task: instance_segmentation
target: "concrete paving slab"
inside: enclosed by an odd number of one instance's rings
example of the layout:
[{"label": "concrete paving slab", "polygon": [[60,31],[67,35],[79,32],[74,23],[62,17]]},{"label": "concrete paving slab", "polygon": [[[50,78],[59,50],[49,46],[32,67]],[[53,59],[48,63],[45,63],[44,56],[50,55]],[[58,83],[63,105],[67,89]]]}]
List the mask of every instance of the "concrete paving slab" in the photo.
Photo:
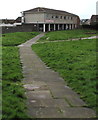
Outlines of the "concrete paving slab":
[{"label": "concrete paving slab", "polygon": [[78,97],[80,96],[75,96],[72,94],[68,94],[70,95],[66,95],[65,98],[71,105],[72,106],[87,106],[87,105],[83,100]]},{"label": "concrete paving slab", "polygon": [[67,102],[63,99],[41,99],[41,102],[43,106],[48,107],[56,107],[60,108],[65,107],[69,107],[71,106],[67,103],[69,102]]},{"label": "concrete paving slab", "polygon": [[63,117],[66,118],[79,118],[77,119],[84,118],[94,118],[96,116],[95,112],[91,109],[86,108],[82,107],[75,107],[69,108],[65,107],[67,108],[63,107],[61,110],[63,113]]},{"label": "concrete paving slab", "polygon": [[43,108],[48,107],[56,107],[60,109],[62,109],[62,107],[66,107],[64,108],[69,107],[71,106],[63,99],[30,99],[27,103],[28,106],[32,106],[32,108],[35,107],[45,107]]},{"label": "concrete paving slab", "polygon": [[41,101],[41,99],[30,99],[27,101],[27,105],[29,109],[31,106],[32,110],[34,107],[44,107]]},{"label": "concrete paving slab", "polygon": [[52,98],[51,94],[49,90],[43,90],[39,91],[27,91],[26,94],[28,99],[52,99]]},{"label": "concrete paving slab", "polygon": [[27,90],[34,91],[35,91],[48,90],[48,89],[47,85],[43,85],[31,84],[26,84],[22,86]]},{"label": "concrete paving slab", "polygon": [[69,102],[68,103],[72,106],[87,106],[85,102],[84,101],[80,99],[79,95],[78,95],[71,90],[70,92],[68,89],[68,91],[60,89],[56,90],[51,90],[53,91],[50,90],[53,97],[53,98],[60,99],[60,98],[67,99],[65,100]]},{"label": "concrete paving slab", "polygon": [[61,84],[65,85],[67,84],[63,81],[46,81],[46,82],[48,86],[53,85],[63,85]]},{"label": "concrete paving slab", "polygon": [[62,118],[62,113],[60,112],[59,108],[54,107],[56,108],[53,107],[44,107],[46,108],[42,107],[34,107],[34,108],[29,110],[29,113],[32,117],[32,114],[34,118]]}]

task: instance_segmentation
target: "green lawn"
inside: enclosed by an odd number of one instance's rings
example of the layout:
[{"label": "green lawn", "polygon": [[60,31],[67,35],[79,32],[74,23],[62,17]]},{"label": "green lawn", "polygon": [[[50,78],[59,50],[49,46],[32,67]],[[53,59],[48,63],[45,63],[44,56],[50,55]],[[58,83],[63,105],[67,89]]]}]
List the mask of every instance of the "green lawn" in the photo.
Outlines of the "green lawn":
[{"label": "green lawn", "polygon": [[3,113],[3,119],[6,120],[13,120],[17,118],[17,120],[22,118],[26,118],[28,117],[26,111],[25,98],[24,93],[24,89],[21,82],[22,78],[23,78],[22,73],[21,65],[19,55],[19,48],[15,46],[18,45],[32,38],[38,34],[40,34],[36,32],[28,33],[30,32],[26,33],[19,32],[21,33],[14,33],[4,34],[3,36],[2,43],[3,41],[3,46],[2,53],[3,51],[2,60],[2,92],[3,96],[2,97],[3,101],[2,106],[3,104],[3,109],[2,115]]},{"label": "green lawn", "polygon": [[39,41],[39,42],[43,41],[41,42],[45,41],[49,41],[60,40],[66,40],[74,38],[79,38],[92,36],[96,36],[96,34],[93,34],[97,32],[94,30],[88,30],[82,29],[84,30],[76,29],[76,30],[72,30],[60,31],[55,31],[46,33],[44,37],[42,37]]},{"label": "green lawn", "polygon": [[2,68],[3,75],[2,73],[3,78],[2,85],[3,83],[2,92],[3,96],[2,97],[3,101],[2,106],[3,104],[3,119],[5,119],[9,120],[13,118],[13,119],[16,118],[24,118],[26,117],[25,110],[25,102],[24,91],[21,84],[21,80],[23,77],[22,78],[21,68],[21,64],[20,64],[18,48],[16,47],[3,47],[3,70]]},{"label": "green lawn", "polygon": [[[60,42],[55,43],[39,44],[33,45],[33,48],[36,52],[42,59],[47,65],[54,69],[54,70],[59,72],[61,76],[65,79],[69,86],[70,86],[80,94],[83,99],[87,102],[89,107],[95,108],[95,102],[96,96],[94,95],[98,94],[96,91],[95,87],[96,81],[95,76],[96,78],[96,65],[95,60],[96,62],[95,49],[95,40],[82,40],[80,41]],[[3,99],[3,118],[4,120],[8,120],[12,119],[13,120],[17,118],[17,120],[23,118],[27,118],[25,102],[24,89],[21,83],[22,77],[23,79],[21,65],[19,55],[19,48],[17,47],[16,46],[30,39],[40,33],[35,32],[19,32],[17,33],[11,33],[5,34],[4,33],[2,42],[3,44],[3,55],[2,57],[3,61],[2,66],[3,64],[2,75],[3,79],[2,77]],[[54,31],[56,39],[60,35],[64,38],[66,38],[62,35],[65,34],[63,30],[62,32],[58,30],[56,34]],[[62,34],[57,35],[58,32]],[[50,32],[50,34],[52,33],[54,32]],[[48,32],[46,35],[49,34]]]},{"label": "green lawn", "polygon": [[32,45],[32,48],[38,55],[46,64],[48,66],[56,71],[60,73],[60,74],[64,79],[70,87],[74,89],[88,105],[90,107],[94,109],[96,109],[96,96],[98,93],[98,91],[96,91],[96,84],[97,80],[96,77],[96,40],[94,39],[90,39],[92,40],[86,40],[72,41],[58,42],[52,43],[48,43],[38,44]]},{"label": "green lawn", "polygon": [[13,46],[18,45],[25,42],[30,39],[39,34],[36,32],[19,32],[15,33],[11,33],[3,34],[2,40],[3,38],[2,44],[5,46]]},{"label": "green lawn", "polygon": [[[1,38],[2,38],[0,33],[0,110],[1,112],[2,110],[2,39]],[[2,114],[0,112],[0,120],[2,118]]]}]

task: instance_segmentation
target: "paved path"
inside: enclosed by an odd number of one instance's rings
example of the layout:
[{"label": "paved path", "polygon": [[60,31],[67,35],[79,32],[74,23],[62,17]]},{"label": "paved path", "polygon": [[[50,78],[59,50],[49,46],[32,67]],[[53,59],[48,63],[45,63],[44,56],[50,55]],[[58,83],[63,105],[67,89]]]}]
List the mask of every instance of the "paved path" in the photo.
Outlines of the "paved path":
[{"label": "paved path", "polygon": [[[86,105],[72,89],[67,86],[65,82],[59,75],[59,74],[48,68],[46,66],[36,54],[32,51],[31,46],[33,44],[41,37],[44,36],[44,33],[41,34],[23,44],[19,45],[20,49],[20,54],[21,62],[23,66],[23,70],[24,80],[23,78],[24,87],[26,90],[27,101],[28,113],[31,117],[40,118],[90,118],[95,116],[95,112],[91,109],[87,108]],[[86,107],[83,107],[84,106]]]},{"label": "paved path", "polygon": [[72,39],[64,40],[59,40],[49,41],[45,41],[41,42],[41,40],[39,43],[39,41],[34,44],[42,43],[43,45],[43,43],[56,42],[61,42],[70,41],[74,41],[87,39],[94,39],[98,38],[98,36],[90,36],[92,37],[79,38]]}]

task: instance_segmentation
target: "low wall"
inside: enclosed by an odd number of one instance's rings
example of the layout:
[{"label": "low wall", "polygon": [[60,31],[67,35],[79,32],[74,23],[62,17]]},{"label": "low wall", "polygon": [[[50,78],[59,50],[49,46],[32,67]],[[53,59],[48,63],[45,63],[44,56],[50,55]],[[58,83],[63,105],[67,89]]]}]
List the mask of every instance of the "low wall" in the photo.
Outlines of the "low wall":
[{"label": "low wall", "polygon": [[94,25],[83,25],[79,28],[87,29],[91,29],[98,30],[98,24]]},{"label": "low wall", "polygon": [[2,34],[7,33],[21,32],[28,32],[37,31],[37,27],[32,24],[24,24],[22,25],[10,27],[2,27]]}]

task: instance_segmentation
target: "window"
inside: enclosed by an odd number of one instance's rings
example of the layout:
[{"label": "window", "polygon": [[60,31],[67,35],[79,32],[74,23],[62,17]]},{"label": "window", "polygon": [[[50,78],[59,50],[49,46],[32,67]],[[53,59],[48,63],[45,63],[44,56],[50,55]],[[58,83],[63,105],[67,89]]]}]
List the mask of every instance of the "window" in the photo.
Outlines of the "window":
[{"label": "window", "polygon": [[66,16],[64,16],[64,19],[66,19]]},{"label": "window", "polygon": [[55,17],[58,18],[58,16]]},{"label": "window", "polygon": [[60,19],[62,19],[62,16],[60,16]]},{"label": "window", "polygon": [[74,17],[71,17],[71,21],[73,18]]},{"label": "window", "polygon": [[54,16],[51,17],[54,18]]}]

